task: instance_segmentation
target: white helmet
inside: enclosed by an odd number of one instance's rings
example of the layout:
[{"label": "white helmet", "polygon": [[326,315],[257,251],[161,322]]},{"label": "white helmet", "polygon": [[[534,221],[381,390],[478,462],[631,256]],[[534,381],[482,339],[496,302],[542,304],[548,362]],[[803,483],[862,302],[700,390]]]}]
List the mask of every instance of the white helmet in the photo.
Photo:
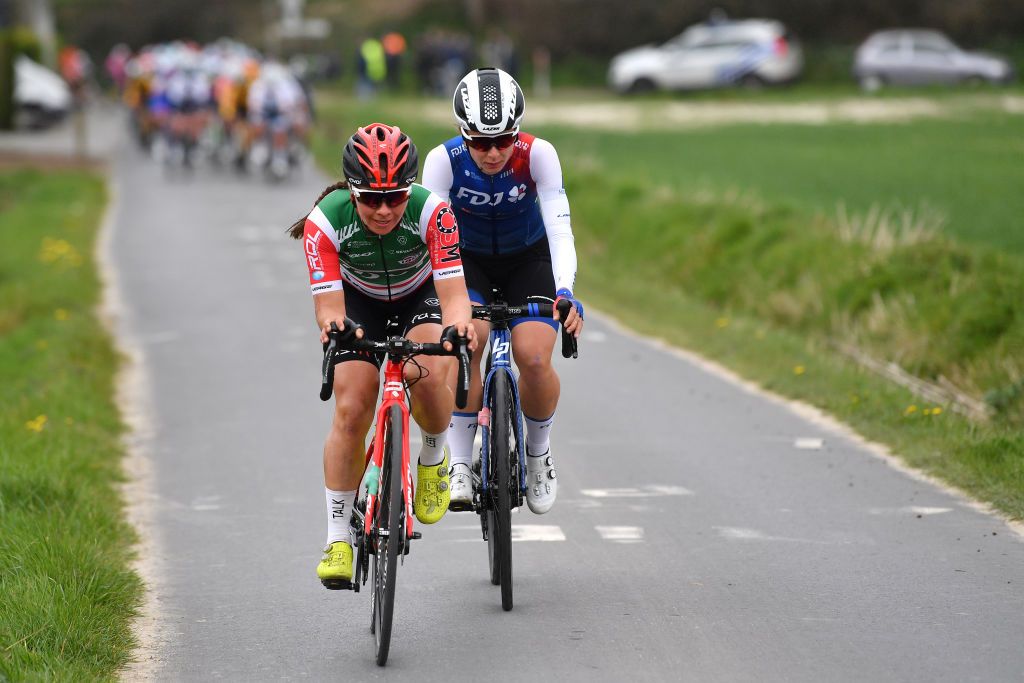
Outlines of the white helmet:
[{"label": "white helmet", "polygon": [[453,98],[453,108],[455,119],[466,134],[495,135],[518,129],[525,110],[525,102],[522,90],[516,81],[505,71],[495,68],[484,68],[471,71],[462,79],[456,88]]}]

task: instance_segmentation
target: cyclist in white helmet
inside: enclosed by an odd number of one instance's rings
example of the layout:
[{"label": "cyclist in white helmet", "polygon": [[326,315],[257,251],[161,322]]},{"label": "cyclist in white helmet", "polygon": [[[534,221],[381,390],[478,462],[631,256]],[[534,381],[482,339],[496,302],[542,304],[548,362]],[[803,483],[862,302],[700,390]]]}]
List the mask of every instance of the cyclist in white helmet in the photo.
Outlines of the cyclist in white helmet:
[{"label": "cyclist in white helmet", "polygon": [[[456,87],[452,106],[460,134],[431,150],[424,164],[423,185],[449,201],[460,225],[460,243],[470,299],[477,304],[491,303],[493,286],[499,286],[510,304],[567,298],[574,304],[564,324],[567,331],[578,337],[583,327],[583,308],[572,295],[577,263],[568,205],[558,156],[551,143],[519,130],[526,105],[521,87],[509,74],[497,68],[482,68],[469,72]],[[555,502],[557,483],[549,439],[560,392],[560,382],[551,362],[558,324],[553,318],[525,317],[511,322],[513,355],[520,373],[519,390],[527,430],[527,503],[536,514],[546,513]],[[483,348],[482,343],[474,355],[471,389],[465,412],[454,412],[448,436],[451,451],[451,510],[472,510],[472,452],[482,394],[479,369]],[[473,321],[481,340],[490,333],[486,321]]]}]

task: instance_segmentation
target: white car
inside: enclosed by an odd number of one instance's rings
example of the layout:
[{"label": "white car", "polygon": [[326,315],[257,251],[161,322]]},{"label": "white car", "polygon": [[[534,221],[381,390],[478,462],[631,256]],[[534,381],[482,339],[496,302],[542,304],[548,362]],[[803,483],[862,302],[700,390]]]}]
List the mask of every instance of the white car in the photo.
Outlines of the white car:
[{"label": "white car", "polygon": [[20,125],[28,127],[43,127],[59,120],[70,111],[72,104],[72,95],[65,81],[56,73],[22,55],[15,60],[15,77],[14,100]]},{"label": "white car", "polygon": [[749,19],[734,21],[724,21],[694,25],[661,46],[647,45],[621,53],[611,60],[608,75],[609,85],[619,93],[632,93],[656,89],[675,90],[705,89],[739,85],[752,88],[794,81],[803,70],[803,55],[799,44],[782,23],[774,20]]}]

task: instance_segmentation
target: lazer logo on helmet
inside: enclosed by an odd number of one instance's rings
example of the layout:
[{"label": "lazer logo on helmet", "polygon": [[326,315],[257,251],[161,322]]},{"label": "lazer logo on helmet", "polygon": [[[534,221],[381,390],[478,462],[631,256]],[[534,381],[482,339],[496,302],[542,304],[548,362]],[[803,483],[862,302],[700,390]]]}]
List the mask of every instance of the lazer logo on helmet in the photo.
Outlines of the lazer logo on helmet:
[{"label": "lazer logo on helmet", "polygon": [[517,187],[512,187],[507,194],[503,192],[498,192],[492,195],[488,193],[471,190],[465,187],[460,187],[456,197],[458,199],[468,199],[471,206],[486,206],[484,205],[496,206],[506,199],[510,203],[521,201],[528,195],[526,184],[521,184]]}]

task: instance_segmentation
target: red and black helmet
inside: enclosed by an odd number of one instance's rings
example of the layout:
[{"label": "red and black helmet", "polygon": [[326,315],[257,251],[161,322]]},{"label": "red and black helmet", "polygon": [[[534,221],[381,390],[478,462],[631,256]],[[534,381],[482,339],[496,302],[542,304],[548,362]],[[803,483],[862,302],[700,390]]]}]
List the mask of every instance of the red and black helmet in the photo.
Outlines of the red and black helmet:
[{"label": "red and black helmet", "polygon": [[379,123],[373,123],[358,129],[345,146],[343,153],[343,173],[350,187],[366,191],[387,191],[406,187],[415,181],[418,170],[418,156],[416,148],[411,139],[397,127]]}]

